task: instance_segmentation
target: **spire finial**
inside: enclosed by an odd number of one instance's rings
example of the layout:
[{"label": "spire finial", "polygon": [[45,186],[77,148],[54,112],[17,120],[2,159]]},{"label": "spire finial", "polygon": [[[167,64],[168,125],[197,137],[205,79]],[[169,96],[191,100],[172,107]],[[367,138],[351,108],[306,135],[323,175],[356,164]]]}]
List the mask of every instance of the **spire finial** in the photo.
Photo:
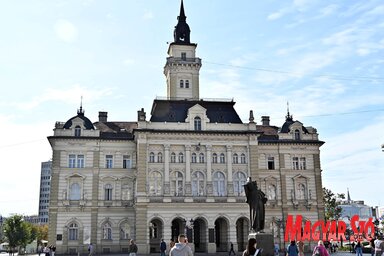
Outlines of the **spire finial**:
[{"label": "spire finial", "polygon": [[180,13],[178,17],[177,16],[178,22],[176,26],[175,25],[174,36],[174,43],[183,44],[190,44],[190,29],[187,23],[186,22],[186,18],[184,10],[183,0],[181,0]]},{"label": "spire finial", "polygon": [[287,113],[286,120],[291,119],[293,118],[291,114],[290,116],[289,107],[289,103],[287,100]]},{"label": "spire finial", "polygon": [[183,1],[184,0],[181,0],[180,13],[178,19],[179,20],[186,21],[186,18],[184,10]]},{"label": "spire finial", "polygon": [[76,112],[80,115],[83,115],[84,113],[83,109],[82,108],[82,104],[83,96],[81,96],[80,109]]},{"label": "spire finial", "polygon": [[254,119],[253,110],[250,110],[250,114],[249,119],[250,123],[254,123]]}]

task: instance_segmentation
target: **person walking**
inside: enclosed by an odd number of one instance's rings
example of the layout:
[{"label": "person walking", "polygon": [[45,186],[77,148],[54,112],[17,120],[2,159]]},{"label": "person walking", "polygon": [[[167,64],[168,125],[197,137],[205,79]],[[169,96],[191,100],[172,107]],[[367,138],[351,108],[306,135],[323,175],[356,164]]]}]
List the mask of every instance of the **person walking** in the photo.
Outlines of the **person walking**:
[{"label": "person walking", "polygon": [[234,246],[232,242],[230,242],[230,247],[229,256],[233,253],[235,256],[236,254],[234,250]]},{"label": "person walking", "polygon": [[89,256],[92,256],[94,251],[93,246],[93,245],[91,242],[88,246],[88,248]]},{"label": "person walking", "polygon": [[287,255],[290,256],[298,256],[299,251],[295,241],[293,239],[290,243],[290,244],[287,248]]},{"label": "person walking", "polygon": [[363,256],[362,251],[362,245],[360,241],[358,241],[355,246],[356,256]]},{"label": "person walking", "polygon": [[138,248],[133,239],[130,240],[129,251],[129,256],[136,256],[137,254]]},{"label": "person walking", "polygon": [[188,244],[186,238],[184,234],[180,234],[178,237],[178,241],[170,251],[169,256],[193,256],[192,250]]},{"label": "person walking", "polygon": [[304,256],[304,242],[300,240],[300,241],[297,242],[298,249],[299,251],[298,255],[300,256]]},{"label": "person walking", "polygon": [[374,242],[375,252],[375,256],[381,256],[384,251],[384,250],[382,250],[384,246],[383,237],[378,237]]},{"label": "person walking", "polygon": [[316,245],[313,251],[313,256],[329,256],[328,250],[326,249],[322,240],[319,240],[318,243],[317,247]]},{"label": "person walking", "polygon": [[164,256],[167,254],[165,254],[167,247],[165,241],[164,243],[164,239],[161,239],[160,246],[160,256]]}]

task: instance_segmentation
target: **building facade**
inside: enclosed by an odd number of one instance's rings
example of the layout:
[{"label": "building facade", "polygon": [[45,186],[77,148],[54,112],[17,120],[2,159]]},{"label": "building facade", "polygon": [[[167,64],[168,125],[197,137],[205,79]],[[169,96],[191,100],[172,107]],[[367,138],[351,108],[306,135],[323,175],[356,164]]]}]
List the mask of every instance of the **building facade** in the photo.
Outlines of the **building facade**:
[{"label": "building facade", "polygon": [[51,160],[46,162],[42,162],[41,165],[40,185],[39,202],[39,212],[38,210],[39,222],[41,224],[48,224],[49,214],[48,215],[49,207],[50,192],[51,172],[52,164]]},{"label": "building facade", "polygon": [[233,100],[212,100],[199,98],[199,72],[202,60],[196,56],[196,45],[190,41],[190,29],[187,23],[182,2],[174,35],[174,41],[169,46],[164,72],[166,79],[167,97],[155,99],[148,120],[144,109],[139,110],[137,121],[108,122],[107,112],[99,112],[99,120],[93,124],[86,116],[81,106],[76,115],[66,122],[56,122],[53,136],[48,137],[53,151],[51,193],[49,217],[49,241],[55,241],[58,253],[86,252],[87,243],[92,242],[98,252],[127,252],[129,239],[136,239],[140,253],[158,252],[161,239],[175,239],[179,233],[185,233],[196,252],[214,253],[228,250],[231,241],[237,250],[245,249],[250,226],[248,206],[245,201],[243,186],[248,176],[252,178],[267,195],[265,231],[272,233],[277,243],[284,247],[284,223],[288,214],[302,214],[305,220],[315,221],[323,218],[324,214],[320,160],[320,148],[323,142],[319,140],[316,128],[306,127],[287,113],[285,123],[278,127],[270,124],[269,116],[263,116],[260,124],[256,124],[252,110],[249,114],[249,121],[245,123],[240,119],[235,109]]}]

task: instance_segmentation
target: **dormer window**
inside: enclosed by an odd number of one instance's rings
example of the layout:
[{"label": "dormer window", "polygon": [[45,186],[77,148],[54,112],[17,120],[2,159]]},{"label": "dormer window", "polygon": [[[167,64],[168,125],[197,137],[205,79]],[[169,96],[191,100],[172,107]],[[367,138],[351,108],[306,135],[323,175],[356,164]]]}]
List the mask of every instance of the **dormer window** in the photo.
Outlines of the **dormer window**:
[{"label": "dormer window", "polygon": [[180,80],[180,88],[184,88],[184,80]]},{"label": "dormer window", "polygon": [[186,61],[186,52],[182,52],[181,55],[181,59],[185,61]]},{"label": "dormer window", "polygon": [[201,118],[197,116],[194,118],[194,130],[200,131],[201,129]]},{"label": "dormer window", "polygon": [[296,140],[300,140],[300,132],[297,128],[294,133],[295,139]]},{"label": "dormer window", "polygon": [[80,137],[81,133],[81,127],[80,126],[76,126],[75,129],[75,135],[74,133],[75,137]]},{"label": "dormer window", "polygon": [[189,88],[189,80],[185,80],[185,88]]}]

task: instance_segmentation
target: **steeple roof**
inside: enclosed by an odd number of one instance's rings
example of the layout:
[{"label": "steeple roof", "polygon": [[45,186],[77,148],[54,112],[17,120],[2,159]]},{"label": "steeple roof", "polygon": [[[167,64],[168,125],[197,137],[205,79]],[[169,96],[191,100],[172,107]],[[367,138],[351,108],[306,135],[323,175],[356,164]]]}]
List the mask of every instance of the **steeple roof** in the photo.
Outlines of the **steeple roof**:
[{"label": "steeple roof", "polygon": [[186,22],[186,17],[185,15],[183,1],[181,0],[180,13],[178,17],[178,22],[176,26],[175,25],[174,36],[174,42],[172,43],[181,44],[190,44],[190,30],[189,26]]}]

